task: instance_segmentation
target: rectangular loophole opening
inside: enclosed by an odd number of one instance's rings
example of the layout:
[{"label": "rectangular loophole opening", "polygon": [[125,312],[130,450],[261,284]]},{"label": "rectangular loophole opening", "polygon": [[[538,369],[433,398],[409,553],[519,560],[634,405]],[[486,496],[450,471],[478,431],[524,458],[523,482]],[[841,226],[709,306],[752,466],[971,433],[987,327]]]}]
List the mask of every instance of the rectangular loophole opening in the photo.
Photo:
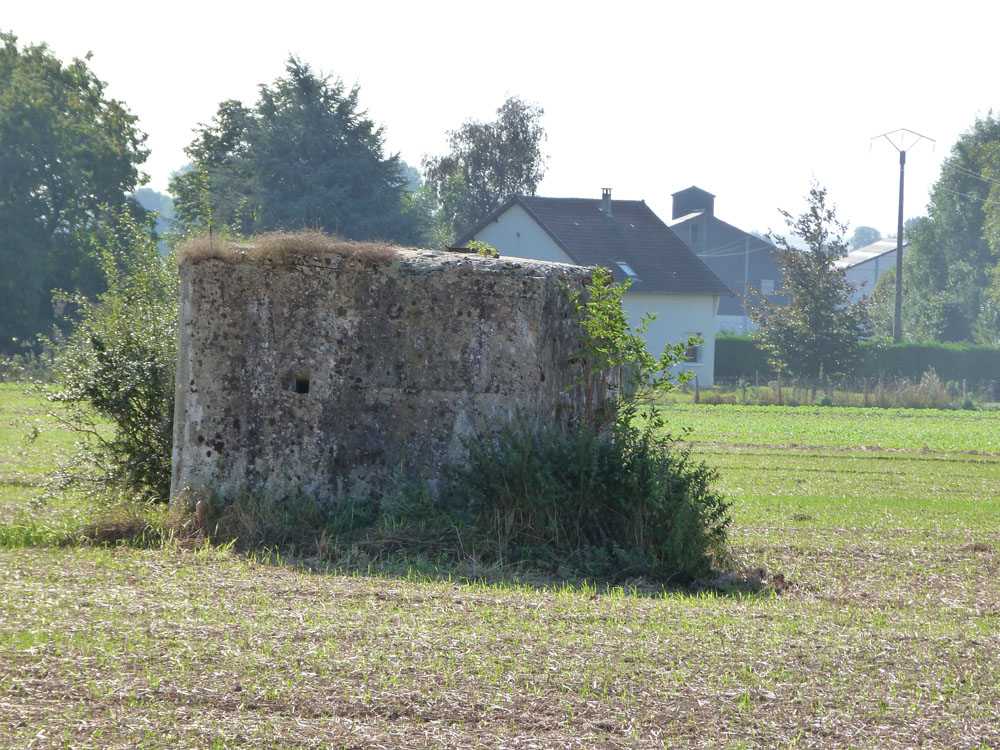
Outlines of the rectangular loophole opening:
[{"label": "rectangular loophole opening", "polygon": [[295,375],[294,390],[296,394],[308,394],[310,390],[310,379],[308,375],[300,375]]}]

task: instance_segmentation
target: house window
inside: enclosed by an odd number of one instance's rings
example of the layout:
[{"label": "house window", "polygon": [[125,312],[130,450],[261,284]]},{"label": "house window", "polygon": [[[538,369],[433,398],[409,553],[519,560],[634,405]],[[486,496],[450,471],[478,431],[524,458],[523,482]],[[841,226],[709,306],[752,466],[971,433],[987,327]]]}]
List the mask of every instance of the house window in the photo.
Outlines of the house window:
[{"label": "house window", "polygon": [[774,294],[774,279],[761,279],[761,293],[765,295],[770,295]]},{"label": "house window", "polygon": [[627,263],[619,261],[617,264],[622,271],[626,274],[629,280],[634,281],[641,281],[636,273]]},{"label": "house window", "polygon": [[697,244],[699,240],[699,234],[698,229],[700,228],[696,225],[690,225],[690,237],[691,245],[693,246]]},{"label": "house window", "polygon": [[[702,363],[702,345],[698,344],[687,349],[686,356],[688,362],[694,364],[698,364]],[[699,339],[703,339],[702,332],[692,332],[687,335],[690,337],[696,337]]]}]

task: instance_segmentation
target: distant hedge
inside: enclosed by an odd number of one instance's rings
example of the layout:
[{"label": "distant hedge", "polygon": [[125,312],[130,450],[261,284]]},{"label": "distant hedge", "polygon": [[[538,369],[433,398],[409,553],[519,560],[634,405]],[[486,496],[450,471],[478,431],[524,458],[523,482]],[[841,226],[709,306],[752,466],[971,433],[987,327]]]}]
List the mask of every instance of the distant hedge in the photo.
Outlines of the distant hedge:
[{"label": "distant hedge", "polygon": [[960,381],[964,379],[971,385],[1000,379],[1000,348],[996,347],[959,343],[935,343],[913,344],[897,344],[880,350],[870,349],[855,377],[870,379],[903,377],[912,380],[918,380],[928,369],[933,368],[942,381]]},{"label": "distant hedge", "polygon": [[[878,349],[866,344],[866,357],[852,378],[869,380],[905,378],[918,381],[928,369],[933,368],[942,381],[960,381],[965,378],[970,386],[992,380],[1000,380],[1000,348],[962,343],[905,343]],[[720,334],[716,336],[715,378],[741,378],[752,380],[757,372],[762,379],[774,375],[762,351],[746,336]]]},{"label": "distant hedge", "polygon": [[773,374],[765,355],[748,336],[721,333],[716,335],[715,344],[715,378],[744,378],[748,380],[753,380],[756,373],[765,380]]}]

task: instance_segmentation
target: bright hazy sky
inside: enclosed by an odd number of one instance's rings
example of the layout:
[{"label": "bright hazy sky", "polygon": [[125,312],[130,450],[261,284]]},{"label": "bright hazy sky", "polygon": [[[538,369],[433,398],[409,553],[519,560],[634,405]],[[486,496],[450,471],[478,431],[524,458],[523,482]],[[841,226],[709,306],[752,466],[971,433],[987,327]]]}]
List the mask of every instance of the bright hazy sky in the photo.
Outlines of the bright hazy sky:
[{"label": "bright hazy sky", "polygon": [[446,132],[468,119],[491,119],[507,95],[514,94],[543,106],[548,170],[538,194],[557,197],[599,197],[601,187],[613,187],[613,198],[643,199],[666,220],[670,217],[672,193],[694,184],[715,194],[717,216],[746,230],[783,229],[776,207],[800,212],[812,178],[827,187],[843,221],[895,233],[899,171],[897,152],[884,140],[871,142],[872,136],[905,127],[937,140],[917,144],[907,155],[905,216],[923,215],[929,188],[954,141],[977,117],[1000,105],[996,39],[1000,2],[766,2],[548,2],[363,2],[136,2],[0,0],[0,29],[13,31],[22,43],[46,42],[64,60],[94,52],[89,66],[138,117],[152,153],[145,166],[152,188],[165,191],[170,173],[183,165],[194,126],[210,121],[222,99],[256,100],[257,85],[281,76],[290,52],[320,71],[360,85],[362,106],[385,130],[387,148],[418,168],[423,155],[444,152]]}]

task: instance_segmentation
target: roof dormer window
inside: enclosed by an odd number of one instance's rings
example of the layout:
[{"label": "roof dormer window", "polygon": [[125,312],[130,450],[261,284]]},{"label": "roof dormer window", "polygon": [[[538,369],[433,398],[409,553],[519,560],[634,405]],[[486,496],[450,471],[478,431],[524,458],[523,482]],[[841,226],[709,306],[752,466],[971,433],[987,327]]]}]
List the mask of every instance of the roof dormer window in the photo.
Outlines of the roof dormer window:
[{"label": "roof dormer window", "polygon": [[617,264],[622,271],[626,274],[629,280],[634,281],[641,281],[636,273],[627,263],[619,261]]}]

